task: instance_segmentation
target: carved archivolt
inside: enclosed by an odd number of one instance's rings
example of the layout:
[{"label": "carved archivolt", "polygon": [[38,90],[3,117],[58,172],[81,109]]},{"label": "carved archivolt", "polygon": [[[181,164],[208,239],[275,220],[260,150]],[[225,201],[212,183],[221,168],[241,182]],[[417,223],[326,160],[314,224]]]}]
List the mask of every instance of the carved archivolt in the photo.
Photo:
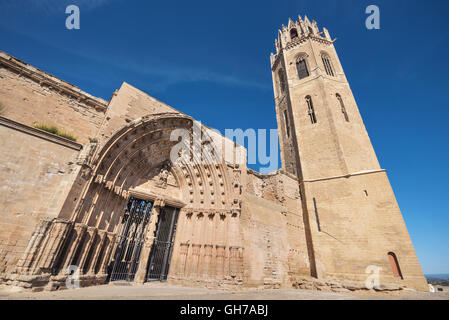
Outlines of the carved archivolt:
[{"label": "carved archivolt", "polygon": [[[53,274],[52,285],[59,287],[66,277],[67,268],[73,265],[79,267],[82,275],[90,282],[104,283],[121,235],[123,215],[128,199],[132,196],[145,200],[154,200],[154,207],[172,206],[182,208],[178,224],[179,235],[174,246],[172,269],[173,277],[181,279],[192,276],[208,276],[223,279],[241,279],[243,263],[238,224],[241,203],[242,185],[242,167],[224,162],[213,153],[200,154],[193,152],[191,156],[178,159],[173,163],[170,159],[170,151],[178,142],[170,139],[173,130],[184,129],[190,139],[181,139],[181,143],[188,143],[198,131],[193,129],[193,119],[177,113],[166,113],[141,118],[130,123],[121,129],[100,148],[91,154],[83,164],[88,169],[83,177],[85,184],[75,184],[71,192],[80,199],[76,207],[62,218],[44,222],[39,225],[25,253],[17,266],[17,274]],[[238,254],[234,247],[240,248]]]},{"label": "carved archivolt", "polygon": [[[170,141],[171,132],[176,129],[186,129],[192,139],[194,134],[193,125],[193,120],[189,117],[176,113],[164,113],[139,119],[132,122],[118,131],[102,148],[93,158],[91,165],[93,169],[93,174],[90,185],[86,188],[83,197],[84,201],[75,212],[73,217],[75,221],[82,222],[111,220],[111,217],[105,217],[100,215],[116,212],[119,208],[112,208],[116,202],[122,205],[121,201],[114,202],[114,196],[118,196],[124,200],[131,195],[132,190],[138,190],[144,193],[146,189],[150,193],[175,198],[187,208],[198,208],[221,211],[229,211],[239,209],[240,201],[239,196],[240,192],[239,171],[229,164],[225,163],[213,153],[200,154],[193,152],[190,157],[182,158],[174,163],[170,162],[170,151],[179,141]],[[106,198],[110,200],[99,200]],[[113,231],[112,227],[107,229]]]}]

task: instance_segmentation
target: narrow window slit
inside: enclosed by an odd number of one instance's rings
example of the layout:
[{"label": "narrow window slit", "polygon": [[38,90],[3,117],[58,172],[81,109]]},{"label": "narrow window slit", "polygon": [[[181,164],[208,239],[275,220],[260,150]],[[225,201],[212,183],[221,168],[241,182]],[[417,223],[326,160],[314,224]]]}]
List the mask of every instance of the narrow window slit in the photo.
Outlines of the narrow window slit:
[{"label": "narrow window slit", "polygon": [[288,111],[284,110],[284,118],[286,129],[287,136],[290,137],[290,128],[288,119],[287,112]]},{"label": "narrow window slit", "polygon": [[321,228],[319,218],[317,209],[316,200],[314,197],[313,200],[315,214],[318,230],[320,232],[321,232]]},{"label": "narrow window slit", "polygon": [[308,108],[308,113],[312,124],[318,123],[317,122],[317,121],[314,109],[312,100],[310,96],[307,96],[306,99],[307,104]]},{"label": "narrow window slit", "polygon": [[344,103],[341,96],[337,93],[336,96],[340,104],[341,109],[341,113],[342,112],[346,122],[349,122],[349,118],[347,113],[346,110]]},{"label": "narrow window slit", "polygon": [[283,93],[286,89],[286,85],[285,74],[283,70],[281,68],[278,72],[278,74],[280,89],[281,93]]}]

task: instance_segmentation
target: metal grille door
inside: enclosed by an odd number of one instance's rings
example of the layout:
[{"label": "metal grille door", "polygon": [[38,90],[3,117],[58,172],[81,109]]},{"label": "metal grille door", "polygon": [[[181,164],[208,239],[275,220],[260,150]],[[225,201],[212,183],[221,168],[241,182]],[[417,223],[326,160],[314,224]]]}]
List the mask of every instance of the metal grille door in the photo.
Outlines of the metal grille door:
[{"label": "metal grille door", "polygon": [[118,280],[133,281],[139,264],[140,255],[143,244],[145,228],[151,215],[152,203],[148,201],[132,198],[129,199],[122,222],[124,225],[121,237],[120,237],[118,246],[116,250],[111,275],[110,280],[114,281]]},{"label": "metal grille door", "polygon": [[147,281],[152,280],[158,280],[162,281],[167,279],[168,272],[169,270],[173,245],[173,240],[176,230],[176,226],[178,218],[179,210],[171,207],[166,207],[161,210],[158,221],[156,232],[156,238],[153,244],[150,256],[150,261],[147,272]]}]

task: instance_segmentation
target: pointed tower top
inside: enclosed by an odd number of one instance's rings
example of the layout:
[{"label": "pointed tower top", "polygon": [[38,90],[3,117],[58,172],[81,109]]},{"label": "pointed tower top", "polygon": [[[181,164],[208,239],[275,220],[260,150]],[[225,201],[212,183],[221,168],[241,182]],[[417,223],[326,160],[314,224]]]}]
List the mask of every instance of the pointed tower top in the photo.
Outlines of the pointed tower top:
[{"label": "pointed tower top", "polygon": [[289,29],[295,26],[295,22],[292,22],[294,21],[290,18],[289,17],[288,26]]},{"label": "pointed tower top", "polygon": [[[301,15],[302,14],[298,14],[298,19],[299,20],[295,21],[290,18],[288,20],[287,27],[283,23],[280,30],[278,30],[278,36],[276,48],[276,54],[279,54],[280,50],[290,47],[290,43],[297,43],[301,39],[309,37],[313,37],[315,39],[321,39],[327,41],[332,41],[332,40],[327,29],[325,28],[320,29],[317,23],[313,18],[312,23],[306,14],[303,19]],[[296,32],[292,30],[296,28]]]}]

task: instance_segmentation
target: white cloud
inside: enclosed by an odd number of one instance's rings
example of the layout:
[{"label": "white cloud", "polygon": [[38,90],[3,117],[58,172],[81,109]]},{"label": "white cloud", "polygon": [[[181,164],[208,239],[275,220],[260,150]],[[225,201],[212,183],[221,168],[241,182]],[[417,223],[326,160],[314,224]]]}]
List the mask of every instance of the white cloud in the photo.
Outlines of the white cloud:
[{"label": "white cloud", "polygon": [[[89,54],[79,51],[72,51],[70,53],[95,62],[96,63],[109,65],[113,68],[124,70],[143,76],[149,76],[157,79],[152,85],[153,89],[157,91],[163,91],[168,87],[179,83],[196,82],[208,82],[222,85],[247,88],[254,88],[264,90],[271,90],[271,81],[267,84],[263,82],[252,79],[247,79],[243,77],[235,75],[217,72],[210,70],[184,66],[188,64],[188,61],[181,65],[175,65],[164,61],[160,61],[145,59],[144,61],[136,59],[131,56],[123,58],[99,55],[100,54]],[[133,79],[123,79],[123,81],[130,81]]]}]

